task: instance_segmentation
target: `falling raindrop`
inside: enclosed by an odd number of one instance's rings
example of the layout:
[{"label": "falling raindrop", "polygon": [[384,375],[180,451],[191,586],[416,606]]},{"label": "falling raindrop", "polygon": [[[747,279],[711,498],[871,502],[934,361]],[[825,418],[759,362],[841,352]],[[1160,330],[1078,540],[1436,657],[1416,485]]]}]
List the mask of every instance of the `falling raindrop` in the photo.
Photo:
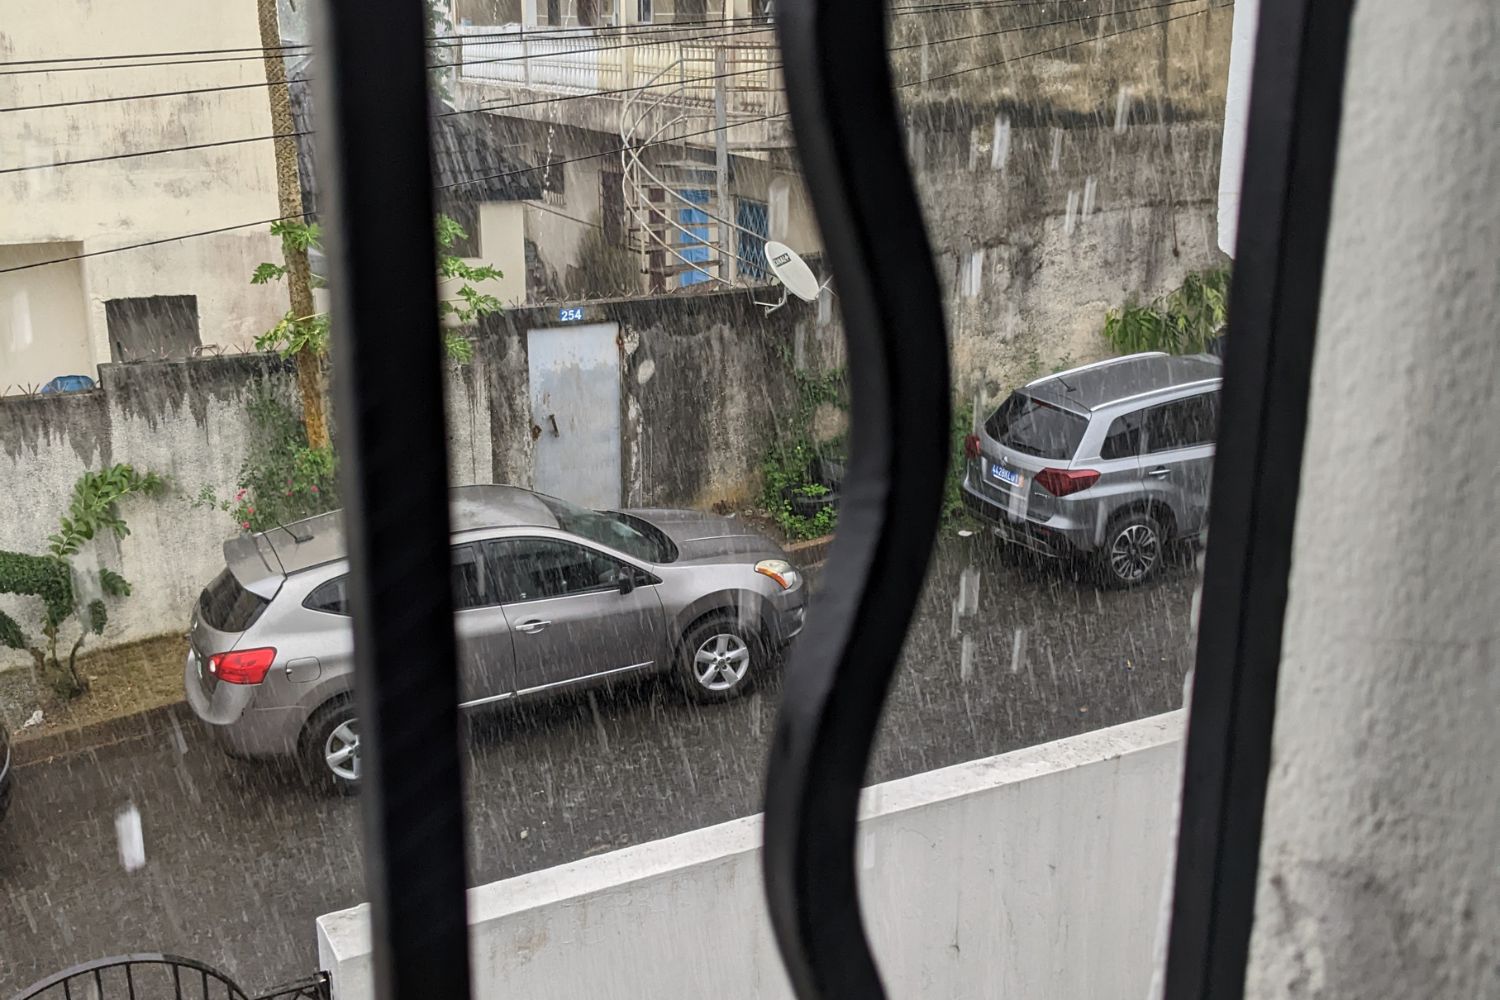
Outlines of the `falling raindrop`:
[{"label": "falling raindrop", "polygon": [[1081,209],[1081,215],[1085,218],[1093,214],[1097,187],[1097,180],[1095,176],[1091,175],[1086,178]]},{"label": "falling raindrop", "polygon": [[997,170],[1003,170],[1009,156],[1011,140],[1011,128],[1009,118],[1003,115],[997,115],[994,123],[993,138],[991,146],[991,168]]},{"label": "falling raindrop", "polygon": [[1067,197],[1064,230],[1065,236],[1071,236],[1074,232],[1079,201],[1079,196],[1077,190],[1069,190]]},{"label": "falling raindrop", "polygon": [[1054,127],[1052,130],[1052,138],[1050,164],[1050,170],[1054,172],[1058,171],[1060,167],[1060,160],[1063,137],[1063,129]]},{"label": "falling raindrop", "polygon": [[1131,92],[1131,88],[1127,86],[1122,86],[1117,93],[1115,116],[1113,128],[1117,134],[1125,131],[1128,124],[1129,103]]}]

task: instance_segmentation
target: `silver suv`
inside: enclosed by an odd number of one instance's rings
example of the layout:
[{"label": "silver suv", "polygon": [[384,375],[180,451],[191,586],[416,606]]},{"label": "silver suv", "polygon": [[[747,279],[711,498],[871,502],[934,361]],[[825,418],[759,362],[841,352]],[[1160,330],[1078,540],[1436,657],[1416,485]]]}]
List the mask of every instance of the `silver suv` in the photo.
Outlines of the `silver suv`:
[{"label": "silver suv", "polygon": [[967,464],[962,492],[968,510],[989,521],[1005,543],[1051,558],[1089,556],[1104,584],[1124,587],[1142,583],[1159,568],[1169,541],[1196,538],[1205,526],[1219,402],[1221,361],[1210,355],[1181,356],[1149,352],[1105,361],[1037,379],[1011,395],[966,442]]},{"label": "silver suv", "polygon": [[[450,502],[461,709],[508,703],[611,683],[635,675],[675,670],[687,691],[701,701],[720,701],[744,692],[803,624],[806,587],[777,545],[738,520],[678,509],[597,512],[513,486],[474,486],[453,489]],[[352,699],[352,632],[346,590],[347,573],[341,511],[225,542],[226,568],[203,592],[192,619],[184,683],[190,707],[227,750],[239,756],[299,756],[313,773],[339,787],[353,787],[360,774],[359,728]]]}]

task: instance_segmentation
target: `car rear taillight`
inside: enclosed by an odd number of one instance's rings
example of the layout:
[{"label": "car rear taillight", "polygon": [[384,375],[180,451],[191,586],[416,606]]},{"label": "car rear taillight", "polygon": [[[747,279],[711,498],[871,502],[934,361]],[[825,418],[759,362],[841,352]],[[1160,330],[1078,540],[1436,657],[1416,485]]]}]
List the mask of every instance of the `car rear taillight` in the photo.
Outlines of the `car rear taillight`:
[{"label": "car rear taillight", "polygon": [[972,459],[980,457],[981,453],[981,445],[980,440],[977,434],[969,433],[964,439],[964,451],[967,457]]},{"label": "car rear taillight", "polygon": [[1047,468],[1035,474],[1034,479],[1037,484],[1055,496],[1062,497],[1088,489],[1100,478],[1100,472],[1093,470],[1071,470],[1055,468]]},{"label": "car rear taillight", "polygon": [[210,658],[208,671],[222,682],[245,685],[254,685],[262,682],[276,657],[276,648],[267,647],[215,654]]}]

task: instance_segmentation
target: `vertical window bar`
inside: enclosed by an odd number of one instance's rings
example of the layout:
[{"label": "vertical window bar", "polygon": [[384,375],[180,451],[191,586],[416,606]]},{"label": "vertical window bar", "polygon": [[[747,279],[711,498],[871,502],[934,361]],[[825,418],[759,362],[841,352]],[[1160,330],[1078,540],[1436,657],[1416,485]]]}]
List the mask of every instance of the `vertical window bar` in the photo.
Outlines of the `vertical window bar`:
[{"label": "vertical window bar", "polygon": [[769,911],[789,977],[798,998],[877,1000],[885,995],[859,912],[855,857],[857,805],[880,715],[922,582],[938,524],[948,453],[950,392],[942,297],[906,157],[885,52],[885,11],[858,0],[803,0],[777,5],[777,25],[791,115],[805,176],[837,283],[849,345],[851,458],[835,542],[817,608],[791,657],[771,750],[766,787],[763,861]]},{"label": "vertical window bar", "polygon": [[382,1000],[459,1000],[468,996],[464,839],[447,503],[448,480],[439,329],[423,0],[321,3],[318,142],[330,207],[335,388],[354,628],[367,890],[371,911],[375,995]]},{"label": "vertical window bar", "polygon": [[1201,604],[1200,629],[1186,741],[1185,770],[1165,986],[1166,1000],[1237,1000],[1243,993],[1256,887],[1262,818],[1270,758],[1279,659],[1343,92],[1348,33],[1354,0],[1262,0],[1259,13],[1216,461]]}]

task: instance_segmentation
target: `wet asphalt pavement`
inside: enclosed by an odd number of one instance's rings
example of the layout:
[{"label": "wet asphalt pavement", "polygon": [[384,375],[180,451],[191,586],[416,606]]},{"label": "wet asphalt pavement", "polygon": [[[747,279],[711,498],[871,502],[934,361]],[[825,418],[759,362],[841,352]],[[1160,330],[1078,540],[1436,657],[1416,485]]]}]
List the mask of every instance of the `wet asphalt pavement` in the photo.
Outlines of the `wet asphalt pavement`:
[{"label": "wet asphalt pavement", "polygon": [[[126,952],[165,951],[203,960],[226,971],[253,993],[316,968],[315,916],[363,899],[357,800],[318,794],[286,768],[230,760],[202,738],[183,711],[149,736],[20,767],[16,800],[0,832],[0,997],[78,961]],[[1127,593],[1101,592],[1062,573],[1001,565],[985,540],[948,538],[939,549],[886,713],[870,779],[879,782],[1177,708],[1191,654],[1189,624],[1194,572],[1185,560],[1147,587]],[[779,683],[729,705],[701,707],[688,703],[667,682],[649,682],[604,695],[476,720],[470,734],[469,841],[471,882],[488,882],[756,812]],[[143,819],[147,864],[136,872],[125,872],[118,857],[113,817],[129,801]],[[971,564],[980,570],[979,611],[965,627],[972,643],[968,658],[951,630],[961,571]]]}]

